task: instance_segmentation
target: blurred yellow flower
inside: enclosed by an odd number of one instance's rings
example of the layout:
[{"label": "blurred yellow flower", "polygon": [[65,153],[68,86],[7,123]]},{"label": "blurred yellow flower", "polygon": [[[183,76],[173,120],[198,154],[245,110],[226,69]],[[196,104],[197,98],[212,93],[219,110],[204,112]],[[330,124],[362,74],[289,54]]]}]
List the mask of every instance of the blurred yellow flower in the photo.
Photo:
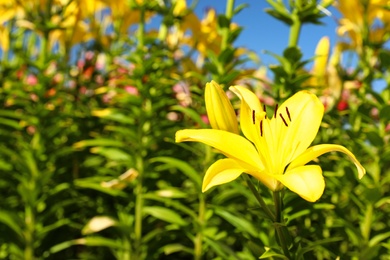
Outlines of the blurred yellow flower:
[{"label": "blurred yellow flower", "polygon": [[[202,59],[207,56],[207,52],[211,51],[214,53],[219,54],[221,50],[221,44],[222,38],[218,31],[218,17],[216,13],[215,9],[209,8],[205,16],[201,21],[195,14],[191,12],[187,14],[183,17],[183,21],[179,29],[174,32],[178,35],[175,39],[182,44],[188,45],[198,50],[201,56],[198,63],[202,63]],[[232,23],[230,25],[230,29],[234,30],[238,28],[238,24]],[[184,35],[189,30],[191,35]]]},{"label": "blurred yellow flower", "polygon": [[321,87],[325,86],[326,82],[327,68],[330,49],[330,43],[329,38],[325,36],[326,37],[322,37],[318,43],[315,51],[314,62],[311,72],[312,76],[307,83],[311,86],[321,86]]},{"label": "blurred yellow flower", "polygon": [[173,11],[173,15],[177,17],[182,15],[186,12],[187,8],[187,5],[185,0],[175,0],[177,1],[173,1],[174,6]]},{"label": "blurred yellow flower", "polygon": [[[356,0],[352,0],[344,1],[340,0],[336,2],[336,8],[342,13],[343,17],[339,21],[339,26],[337,29],[337,33],[341,36],[347,35],[351,40],[351,47],[356,48],[359,53],[363,44],[363,40],[366,40],[374,44],[382,44],[388,40],[387,34],[388,34],[390,27],[390,11],[384,8],[389,5],[387,0],[370,0],[366,1]],[[382,22],[382,26],[378,26],[378,21]]]},{"label": "blurred yellow flower", "polygon": [[9,31],[7,27],[3,27],[0,23],[0,49],[1,47],[2,51],[7,52],[9,49],[9,43],[10,45],[9,36]]},{"label": "blurred yellow flower", "polygon": [[305,91],[299,92],[287,100],[278,108],[276,107],[272,119],[268,118],[256,95],[244,87],[236,86],[230,88],[241,100],[241,129],[245,138],[237,134],[219,129],[181,130],[176,133],[176,142],[192,141],[205,143],[215,148],[228,157],[217,161],[209,167],[205,175],[202,187],[203,193],[214,186],[223,184],[234,180],[244,172],[251,175],[260,181],[274,192],[286,187],[308,201],[313,202],[319,199],[323,193],[325,186],[321,168],[316,165],[304,165],[312,160],[327,152],[338,151],[347,154],[357,167],[360,179],[365,174],[365,170],[350,151],[341,145],[323,144],[309,147],[317,134],[321,123],[324,110],[323,105],[316,96]]}]

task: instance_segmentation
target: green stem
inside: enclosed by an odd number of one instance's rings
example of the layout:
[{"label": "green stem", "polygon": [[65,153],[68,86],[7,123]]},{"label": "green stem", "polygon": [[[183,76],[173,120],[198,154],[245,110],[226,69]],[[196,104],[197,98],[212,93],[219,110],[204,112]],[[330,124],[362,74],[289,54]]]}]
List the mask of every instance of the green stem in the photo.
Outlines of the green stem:
[{"label": "green stem", "polygon": [[34,229],[35,223],[34,208],[29,205],[27,205],[25,209],[25,221],[26,227],[25,234],[25,238],[24,259],[26,260],[33,260],[34,258]]},{"label": "green stem", "polygon": [[275,227],[278,238],[284,254],[288,259],[291,259],[290,253],[288,247],[286,234],[283,229],[284,225],[284,221],[282,215],[282,199],[280,195],[280,191],[276,191],[273,193],[273,197],[275,206],[275,214],[276,214],[274,222]]},{"label": "green stem", "polygon": [[145,10],[143,6],[140,11],[140,20],[138,26],[137,37],[138,41],[137,44],[137,48],[138,50],[142,50],[144,46],[145,24]]},{"label": "green stem", "polygon": [[205,218],[205,213],[206,205],[205,198],[203,193],[199,193],[199,205],[198,220],[199,228],[195,238],[194,245],[194,260],[201,260],[202,258],[202,249],[203,233],[203,229]]},{"label": "green stem", "polygon": [[226,5],[225,17],[227,20],[228,21],[226,25],[223,29],[222,34],[221,51],[224,51],[228,46],[228,41],[230,30],[230,26],[231,20],[233,16],[234,4],[234,0],[227,0]]},{"label": "green stem", "polygon": [[139,174],[137,179],[137,183],[135,191],[136,195],[135,206],[135,224],[134,233],[135,237],[134,246],[134,255],[132,259],[141,259],[141,255],[142,235],[142,223],[143,193],[143,167],[144,169],[143,161],[141,157],[137,157],[136,160],[137,170]]},{"label": "green stem", "polygon": [[259,192],[255,187],[247,174],[246,174],[241,175],[244,177],[247,184],[250,189],[259,203],[261,207],[269,218],[269,219],[274,220],[275,220],[275,216],[274,214],[269,208],[263,199]]},{"label": "green stem", "polygon": [[300,18],[298,15],[298,14],[293,13],[292,15],[293,23],[290,28],[290,32],[289,39],[288,47],[296,47],[298,44],[299,37],[302,25]]}]

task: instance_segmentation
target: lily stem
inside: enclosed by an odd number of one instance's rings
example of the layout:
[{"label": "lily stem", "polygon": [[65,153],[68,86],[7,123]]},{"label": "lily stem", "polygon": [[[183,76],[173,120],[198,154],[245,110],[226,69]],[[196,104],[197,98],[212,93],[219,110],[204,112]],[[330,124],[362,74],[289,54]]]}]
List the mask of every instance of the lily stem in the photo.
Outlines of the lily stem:
[{"label": "lily stem", "polygon": [[284,222],[282,214],[282,199],[280,195],[280,191],[275,191],[274,193],[273,191],[273,196],[275,207],[275,213],[276,215],[274,221],[275,228],[277,236],[279,240],[280,245],[282,248],[284,255],[289,259],[291,259],[290,253],[288,247],[287,239],[286,234],[283,229],[284,225]]},{"label": "lily stem", "polygon": [[296,14],[292,14],[293,23],[290,28],[289,42],[288,45],[290,47],[296,47],[298,44],[299,37],[301,29],[302,23],[301,25],[300,17]]},{"label": "lily stem", "polygon": [[140,22],[138,23],[137,40],[138,40],[137,44],[137,48],[138,50],[142,50],[144,46],[145,26],[145,10],[143,6],[140,11]]},{"label": "lily stem", "polygon": [[230,31],[230,26],[231,20],[233,16],[234,4],[235,0],[227,0],[226,4],[225,17],[227,19],[227,23],[225,25],[222,29],[222,34],[221,51],[225,50],[228,46],[229,42],[228,42]]},{"label": "lily stem", "polygon": [[253,184],[248,175],[244,174],[242,175],[247,183],[247,184],[250,189],[259,203],[261,207],[267,215],[271,220],[275,220],[275,216],[274,214],[269,208],[263,199],[259,192]]},{"label": "lily stem", "polygon": [[201,260],[203,252],[202,251],[203,234],[203,230],[205,215],[205,211],[206,205],[205,198],[203,193],[199,193],[199,206],[198,213],[199,229],[197,233],[195,238],[194,249],[194,260]]}]

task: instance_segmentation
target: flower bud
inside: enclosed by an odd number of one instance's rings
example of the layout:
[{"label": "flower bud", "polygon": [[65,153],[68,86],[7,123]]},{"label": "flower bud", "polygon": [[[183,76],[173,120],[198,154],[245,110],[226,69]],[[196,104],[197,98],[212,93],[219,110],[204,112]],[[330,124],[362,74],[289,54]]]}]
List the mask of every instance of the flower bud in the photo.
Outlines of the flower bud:
[{"label": "flower bud", "polygon": [[237,134],[239,134],[238,124],[236,115],[232,105],[228,97],[219,84],[214,81],[212,81],[206,84],[205,95],[206,108],[208,117],[211,125],[213,129],[218,129],[223,130]]}]

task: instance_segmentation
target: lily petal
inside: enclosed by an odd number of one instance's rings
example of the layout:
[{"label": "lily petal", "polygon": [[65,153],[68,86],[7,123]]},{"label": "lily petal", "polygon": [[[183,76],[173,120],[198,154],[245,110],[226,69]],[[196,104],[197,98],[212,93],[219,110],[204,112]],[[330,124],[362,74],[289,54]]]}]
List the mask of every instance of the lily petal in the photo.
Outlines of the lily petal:
[{"label": "lily petal", "polygon": [[303,153],[293,161],[291,163],[288,167],[287,171],[290,169],[304,165],[314,159],[324,154],[325,153],[335,151],[345,153],[355,165],[357,167],[359,180],[360,179],[365,175],[366,171],[365,169],[351,152],[346,148],[344,146],[331,144],[322,144],[314,146],[313,146],[309,148]]},{"label": "lily petal", "polygon": [[251,141],[257,145],[259,144],[260,132],[259,134],[260,128],[260,124],[261,120],[265,117],[265,113],[262,108],[258,97],[254,93],[247,89],[241,86],[231,86],[229,89],[235,93],[241,100],[240,118],[240,122],[241,128],[245,136]]},{"label": "lily petal", "polygon": [[276,178],[285,186],[292,191],[296,193],[304,199],[310,202],[314,202],[319,199],[322,195],[324,191],[325,187],[325,182],[323,177],[321,168],[316,165],[308,165],[306,166],[301,166],[288,171],[283,175],[279,175],[273,176]]},{"label": "lily petal", "polygon": [[237,118],[232,105],[226,94],[218,83],[212,81],[206,84],[205,93],[205,99],[207,114],[211,125],[213,129],[218,129],[228,131],[239,135],[239,130],[238,125]]},{"label": "lily petal", "polygon": [[279,139],[275,140],[279,149],[277,153],[280,157],[279,161],[282,165],[286,165],[289,163],[305,151],[311,144],[318,132],[322,119],[324,111],[324,107],[317,96],[306,91],[300,91],[284,102],[279,108],[277,112],[277,117],[272,119],[275,129],[274,128],[275,133],[279,133]]},{"label": "lily petal", "polygon": [[221,159],[212,164],[208,169],[205,174],[202,187],[202,192],[205,192],[214,186],[224,184],[232,181],[239,177],[244,171],[244,170],[235,160],[226,158],[228,159]]},{"label": "lily petal", "polygon": [[326,70],[329,54],[330,48],[330,44],[329,37],[323,36],[320,40],[317,45],[315,52],[314,64],[312,69],[312,73],[315,78],[316,82],[315,86],[325,86],[325,80]]},{"label": "lily petal", "polygon": [[186,129],[184,130],[180,130],[176,132],[176,142],[183,142],[187,141],[200,142],[211,146],[215,148],[221,152],[228,157],[239,161],[249,169],[258,171],[262,171],[264,167],[261,163],[258,153],[252,143],[243,137],[226,131],[214,129],[198,129],[194,130],[190,129]]}]

